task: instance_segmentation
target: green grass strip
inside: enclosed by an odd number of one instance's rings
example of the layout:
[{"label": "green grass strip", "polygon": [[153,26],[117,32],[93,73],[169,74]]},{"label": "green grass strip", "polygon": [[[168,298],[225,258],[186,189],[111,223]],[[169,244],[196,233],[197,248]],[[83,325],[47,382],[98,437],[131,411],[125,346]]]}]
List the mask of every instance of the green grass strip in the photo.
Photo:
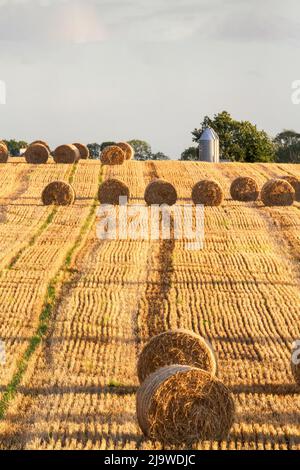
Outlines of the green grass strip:
[{"label": "green grass strip", "polygon": [[[36,331],[29,341],[29,343],[24,353],[17,366],[17,368],[0,401],[0,420],[5,419],[5,414],[11,401],[16,394],[18,386],[20,385],[22,378],[27,369],[29,361],[40,344],[47,334],[52,313],[55,309],[57,300],[57,288],[64,275],[70,268],[74,253],[80,245],[94,218],[98,201],[97,202],[97,197],[96,195],[87,217],[73,246],[68,251],[62,265],[54,277],[50,280],[48,284],[42,311],[39,317],[39,322]],[[99,184],[101,183],[102,179],[102,166],[99,176]]]}]

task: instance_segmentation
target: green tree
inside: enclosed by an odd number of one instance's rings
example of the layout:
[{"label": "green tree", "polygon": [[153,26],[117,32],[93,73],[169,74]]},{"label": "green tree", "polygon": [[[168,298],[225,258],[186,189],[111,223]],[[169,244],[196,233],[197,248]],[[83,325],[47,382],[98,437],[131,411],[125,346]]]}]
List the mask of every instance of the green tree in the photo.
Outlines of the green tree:
[{"label": "green tree", "polygon": [[22,148],[26,148],[28,147],[28,143],[24,141],[17,141],[14,139],[10,139],[12,140],[4,140],[4,141],[6,144],[9,152],[11,156],[18,156],[20,155],[20,151]]},{"label": "green tree", "polygon": [[276,160],[280,162],[296,163],[300,163],[300,134],[292,130],[284,130],[275,137],[274,142],[276,146]]},{"label": "green tree", "polygon": [[197,160],[199,159],[199,155],[198,148],[193,146],[186,148],[181,154],[181,156],[180,160],[185,161],[192,161]]},{"label": "green tree", "polygon": [[143,160],[141,161],[150,160],[152,157],[152,152],[150,144],[145,141],[136,139],[133,139],[128,142],[133,148],[135,152],[135,157],[133,157],[137,160]]},{"label": "green tree", "polygon": [[101,146],[97,143],[92,143],[87,145],[88,148],[90,153],[90,158],[95,159],[99,159],[101,151]]},{"label": "green tree", "polygon": [[201,136],[204,129],[211,126],[217,133],[220,139],[220,154],[223,159],[234,161],[255,162],[255,161],[268,162],[273,161],[275,157],[275,145],[265,131],[256,129],[258,128],[248,121],[240,121],[234,120],[228,112],[224,111],[211,117],[206,116],[198,129],[196,128],[192,133],[193,137],[193,141],[197,142]]},{"label": "green tree", "polygon": [[158,152],[156,153],[152,153],[151,155],[151,159],[154,160],[170,160],[170,158],[162,152]]}]

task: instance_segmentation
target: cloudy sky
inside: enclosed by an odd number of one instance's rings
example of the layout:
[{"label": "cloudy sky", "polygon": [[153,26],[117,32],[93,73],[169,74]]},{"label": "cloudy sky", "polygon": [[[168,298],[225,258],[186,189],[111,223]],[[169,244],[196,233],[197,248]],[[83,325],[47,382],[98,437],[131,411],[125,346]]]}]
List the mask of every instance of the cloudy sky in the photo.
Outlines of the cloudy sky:
[{"label": "cloudy sky", "polygon": [[148,140],[154,151],[161,150],[175,159],[191,142],[190,131],[199,124],[205,114],[211,115],[225,109],[238,119],[250,120],[274,135],[283,128],[293,128],[300,131],[300,105],[291,104],[292,82],[300,78],[299,57],[300,33],[300,4],[297,0],[135,0],[0,0],[0,80],[6,83],[6,105],[0,105],[0,138],[15,138],[29,141],[40,138],[48,140],[52,146],[75,141],[89,142],[138,138]]}]

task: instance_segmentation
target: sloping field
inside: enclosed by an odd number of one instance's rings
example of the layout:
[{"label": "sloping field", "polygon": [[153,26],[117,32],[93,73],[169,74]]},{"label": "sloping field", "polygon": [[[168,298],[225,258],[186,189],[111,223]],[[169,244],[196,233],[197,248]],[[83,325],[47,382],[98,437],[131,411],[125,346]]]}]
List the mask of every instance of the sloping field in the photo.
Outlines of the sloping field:
[{"label": "sloping field", "polygon": [[[0,448],[49,449],[160,449],[162,445],[144,440],[137,424],[135,414],[135,395],[138,383],[135,368],[138,354],[147,338],[170,328],[185,327],[208,337],[217,352],[220,378],[232,389],[237,410],[235,423],[227,442],[205,442],[198,445],[199,449],[300,449],[300,395],[290,373],[291,343],[300,336],[300,203],[288,208],[266,208],[260,203],[238,203],[228,198],[230,182],[238,175],[254,176],[261,185],[270,177],[288,174],[300,175],[297,165],[210,164],[187,162],[127,162],[122,166],[102,169],[98,162],[82,161],[74,167],[53,165],[35,168],[21,163],[0,166],[0,181],[6,181],[7,191],[1,186],[0,197],[5,216],[0,226],[3,267],[0,279],[0,339],[6,343],[7,363],[1,367],[0,428]],[[205,209],[205,246],[203,250],[187,250],[185,240],[146,241],[142,240],[99,240],[96,235],[95,196],[101,175],[103,179],[114,177],[122,179],[130,188],[134,203],[143,204],[143,194],[146,184],[159,175],[177,186],[179,204],[190,202],[191,186],[203,177],[218,180],[227,195],[222,207]],[[41,207],[39,199],[41,188],[58,174],[62,180],[73,180],[78,202],[72,207],[55,209]],[[28,344],[42,331],[45,339],[26,357]],[[10,238],[11,230],[19,236]],[[46,310],[48,321],[43,321]]]}]

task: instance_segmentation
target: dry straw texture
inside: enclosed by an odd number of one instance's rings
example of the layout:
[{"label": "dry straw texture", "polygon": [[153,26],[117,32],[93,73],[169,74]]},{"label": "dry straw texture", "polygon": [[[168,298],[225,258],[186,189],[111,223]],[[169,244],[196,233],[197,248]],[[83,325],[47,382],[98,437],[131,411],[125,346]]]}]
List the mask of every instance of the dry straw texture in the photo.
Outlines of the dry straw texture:
[{"label": "dry straw texture", "polygon": [[8,159],[8,150],[5,144],[1,142],[0,143],[0,163],[6,163]]},{"label": "dry straw texture", "polygon": [[86,145],[79,143],[75,143],[71,144],[74,145],[79,151],[81,160],[82,159],[88,159],[90,155],[88,147]]},{"label": "dry straw texture", "polygon": [[133,159],[135,153],[133,148],[129,143],[125,142],[118,142],[120,143],[115,144],[122,149],[125,154],[125,159],[128,160]]},{"label": "dry straw texture", "polygon": [[295,191],[295,200],[299,202],[300,202],[300,179],[297,178],[293,176],[283,176],[282,179],[283,179],[291,184]]},{"label": "dry straw texture", "polygon": [[170,183],[162,179],[158,179],[153,181],[148,184],[145,190],[144,196],[145,202],[149,205],[155,204],[159,205],[166,204],[170,206],[174,205],[177,200],[177,193],[175,187]]},{"label": "dry straw texture", "polygon": [[75,192],[72,186],[66,182],[60,181],[53,181],[45,187],[42,193],[42,201],[44,205],[62,205],[64,206],[73,204],[75,200]]},{"label": "dry straw texture", "polygon": [[105,147],[100,156],[101,163],[105,165],[120,165],[124,163],[125,159],[125,154],[123,150],[118,146],[116,145],[111,145],[113,146],[109,146]]},{"label": "dry straw texture", "polygon": [[38,143],[34,143],[36,144],[31,144],[26,150],[25,155],[25,159],[27,163],[32,164],[43,164],[47,163],[49,157],[49,153],[48,148],[44,146],[45,145]]},{"label": "dry straw texture", "polygon": [[264,205],[269,206],[291,206],[295,199],[295,190],[289,182],[282,179],[273,179],[266,182],[262,188],[261,193],[261,198]]},{"label": "dry straw texture", "polygon": [[37,140],[33,142],[29,145],[40,144],[44,145],[48,150],[50,154],[51,152],[51,150],[49,144],[45,141],[41,140]]},{"label": "dry straw texture", "polygon": [[129,188],[122,182],[116,179],[109,179],[100,185],[98,193],[98,198],[101,204],[106,204],[119,205],[119,197],[127,197],[128,200],[130,196]]},{"label": "dry straw texture", "polygon": [[191,444],[205,440],[221,440],[227,437],[234,420],[234,403],[228,388],[219,380],[211,377],[210,373],[199,369],[181,365],[174,365],[162,368],[149,376],[138,390],[137,397],[137,416],[139,424],[143,432],[148,438],[172,445]]},{"label": "dry straw texture", "polygon": [[56,148],[54,152],[54,161],[57,163],[71,164],[80,160],[80,155],[79,151],[75,146],[71,144],[66,144],[68,145],[62,145]]},{"label": "dry straw texture", "polygon": [[216,373],[217,369],[217,361],[213,349],[206,339],[191,331],[183,329],[170,330],[153,337],[144,347],[139,356],[137,367],[137,373],[141,384],[147,377],[158,369],[162,367],[176,364],[193,366],[208,371],[213,377]]},{"label": "dry straw texture", "polygon": [[195,204],[202,204],[206,206],[218,206],[222,204],[224,196],[221,186],[215,181],[211,180],[202,180],[195,184],[192,190],[192,199]]},{"label": "dry straw texture", "polygon": [[232,199],[239,201],[247,202],[252,201],[256,201],[259,196],[259,187],[257,183],[254,178],[250,177],[237,177],[232,183],[230,188],[230,192]]}]

